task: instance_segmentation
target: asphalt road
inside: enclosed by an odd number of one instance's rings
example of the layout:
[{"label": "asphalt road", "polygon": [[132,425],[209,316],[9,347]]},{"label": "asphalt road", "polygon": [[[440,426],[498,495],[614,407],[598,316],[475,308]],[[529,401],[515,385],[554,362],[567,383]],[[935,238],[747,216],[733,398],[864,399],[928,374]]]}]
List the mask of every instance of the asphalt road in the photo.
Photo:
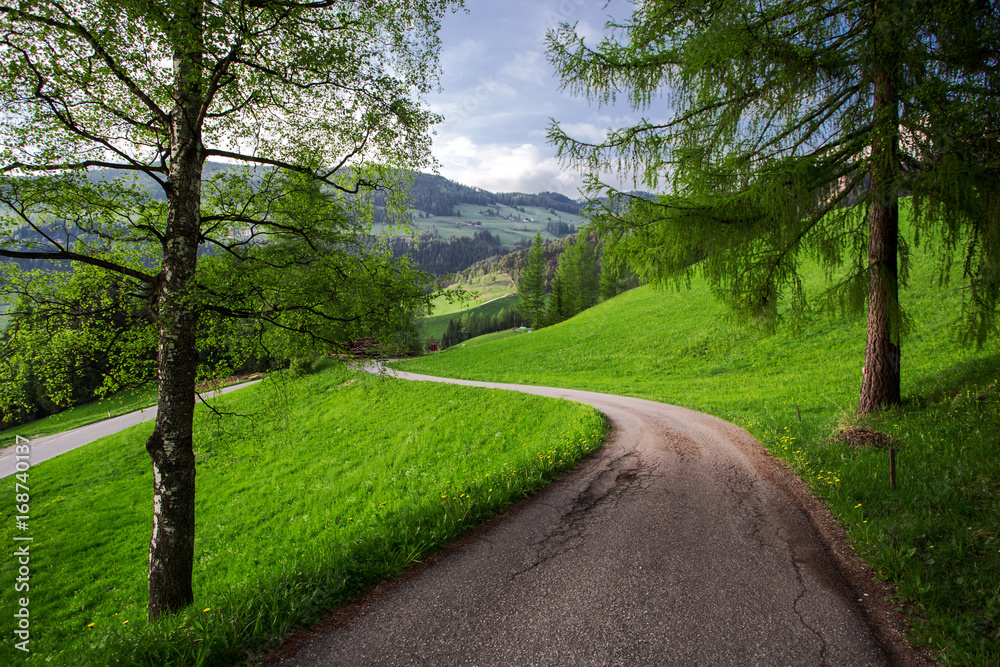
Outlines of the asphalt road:
[{"label": "asphalt road", "polygon": [[[554,665],[880,665],[889,662],[862,610],[861,593],[847,584],[802,502],[802,484],[769,457],[752,437],[736,426],[707,415],[651,401],[563,389],[456,381],[460,384],[506,388],[585,402],[604,412],[615,426],[611,444],[546,490],[413,575],[380,588],[348,612],[332,617],[319,631],[296,637],[266,664],[286,666],[344,665],[509,666]],[[399,377],[415,380],[440,380],[398,372]]]},{"label": "asphalt road", "polygon": [[[155,405],[144,409],[63,432],[30,440],[30,465],[34,465],[76,448],[90,443],[100,438],[113,434],[140,423],[155,419],[158,410]],[[0,479],[16,473],[15,445],[0,450]],[[252,385],[257,381],[228,386],[220,390],[203,394],[204,398],[231,392]]]}]

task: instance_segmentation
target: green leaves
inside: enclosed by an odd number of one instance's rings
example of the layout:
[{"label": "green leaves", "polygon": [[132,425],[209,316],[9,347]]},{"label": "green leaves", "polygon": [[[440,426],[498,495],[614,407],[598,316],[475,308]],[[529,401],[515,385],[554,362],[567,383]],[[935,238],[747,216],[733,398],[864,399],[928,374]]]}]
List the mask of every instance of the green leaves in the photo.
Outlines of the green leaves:
[{"label": "green leaves", "polygon": [[[609,36],[593,46],[567,24],[549,33],[550,58],[567,88],[601,104],[626,97],[642,118],[626,127],[610,128],[605,142],[578,142],[554,122],[548,136],[567,163],[590,172],[587,184],[594,230],[603,238],[609,260],[629,263],[646,281],[682,284],[696,271],[709,279],[714,291],[741,315],[773,325],[778,300],[789,294],[802,302],[799,263],[811,255],[831,271],[847,271],[832,288],[827,302],[863,307],[874,265],[905,282],[907,263],[905,239],[899,238],[899,257],[868,257],[871,233],[864,217],[875,208],[892,218],[898,196],[913,194],[919,215],[918,233],[938,241],[943,265],[964,254],[968,292],[964,322],[965,338],[981,345],[997,331],[1000,283],[996,205],[1000,120],[996,53],[1000,53],[1000,18],[979,4],[957,0],[944,3],[776,0],[762,4],[735,0],[710,3],[697,1],[642,3],[627,21],[608,24]],[[602,179],[607,172],[659,193],[651,198],[624,192]],[[896,310],[886,315],[897,333],[903,315]],[[885,302],[899,304],[891,293]]]},{"label": "green leaves", "polygon": [[0,339],[0,360],[4,375],[13,390],[0,396],[0,414],[6,419],[24,414],[30,415],[39,407],[51,412],[68,407],[77,402],[148,382],[155,374],[155,325],[131,296],[138,287],[135,282],[95,266],[77,265],[72,273],[33,272],[13,275],[5,288],[18,297],[10,326]]}]

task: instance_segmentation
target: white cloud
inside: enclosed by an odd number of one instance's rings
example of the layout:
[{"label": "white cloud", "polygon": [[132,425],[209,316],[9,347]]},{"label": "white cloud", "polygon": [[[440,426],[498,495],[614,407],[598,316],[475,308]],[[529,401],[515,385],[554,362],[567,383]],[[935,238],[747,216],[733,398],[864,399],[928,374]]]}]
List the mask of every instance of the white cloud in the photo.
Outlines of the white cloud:
[{"label": "white cloud", "polygon": [[605,32],[602,26],[598,27],[583,19],[576,24],[576,33],[583,38],[586,45],[593,47],[602,41],[605,36]]},{"label": "white cloud", "polygon": [[543,191],[555,191],[577,199],[582,181],[580,174],[564,168],[552,154],[536,145],[529,143],[513,146],[495,144],[477,145],[463,135],[444,142],[435,142],[435,154],[440,163],[440,173],[446,177],[464,184],[472,184],[494,192],[516,192],[535,193]]},{"label": "white cloud", "polygon": [[465,0],[469,11],[446,17],[442,24],[442,92],[427,99],[431,109],[446,118],[437,128],[433,149],[441,174],[466,185],[481,187],[493,191],[519,191],[529,193],[550,190],[578,198],[583,176],[559,163],[546,137],[551,118],[556,120],[573,138],[597,143],[606,137],[606,128],[634,124],[628,121],[631,111],[625,104],[596,105],[563,89],[545,52],[545,32],[561,23],[574,24],[590,45],[599,40],[609,13],[630,14],[631,3],[607,3],[597,0]]}]

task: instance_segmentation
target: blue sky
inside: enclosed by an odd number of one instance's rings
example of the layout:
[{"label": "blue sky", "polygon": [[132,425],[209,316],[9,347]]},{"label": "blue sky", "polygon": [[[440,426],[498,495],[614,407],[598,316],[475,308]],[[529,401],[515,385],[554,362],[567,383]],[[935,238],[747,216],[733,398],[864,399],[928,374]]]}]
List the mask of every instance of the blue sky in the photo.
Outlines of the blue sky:
[{"label": "blue sky", "polygon": [[578,31],[595,41],[602,34],[609,14],[622,19],[631,13],[632,3],[619,0],[475,0],[466,0],[467,11],[447,16],[442,23],[441,93],[427,99],[430,108],[446,118],[436,129],[433,148],[441,175],[461,183],[494,191],[539,192],[549,190],[577,198],[582,175],[560,164],[545,136],[551,117],[561,122],[576,138],[600,139],[609,126],[621,126],[635,121],[636,117],[628,108],[601,108],[563,90],[546,55],[545,32],[563,22],[577,25]]}]

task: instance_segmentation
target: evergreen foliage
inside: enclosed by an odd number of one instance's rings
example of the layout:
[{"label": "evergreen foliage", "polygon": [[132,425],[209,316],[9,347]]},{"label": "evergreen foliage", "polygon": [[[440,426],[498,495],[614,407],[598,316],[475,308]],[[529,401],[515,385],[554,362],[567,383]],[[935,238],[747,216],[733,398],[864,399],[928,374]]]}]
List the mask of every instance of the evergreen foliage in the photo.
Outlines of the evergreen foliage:
[{"label": "evergreen foliage", "polygon": [[421,238],[416,241],[403,237],[394,237],[389,241],[392,253],[396,257],[409,257],[419,271],[427,272],[441,277],[464,270],[476,262],[503,254],[501,241],[487,230],[475,231],[473,237],[464,237],[452,238],[446,241],[434,238]]},{"label": "evergreen foliage", "polygon": [[562,237],[574,234],[578,231],[575,225],[561,221],[557,221],[555,222],[550,222],[546,224],[546,231],[547,231],[554,236]]},{"label": "evergreen foliage", "polygon": [[568,243],[559,259],[552,286],[552,296],[548,304],[547,323],[553,324],[567,319],[596,304],[599,299],[599,269],[597,259],[587,235],[577,235],[575,242]]},{"label": "evergreen foliage", "polygon": [[612,261],[608,257],[604,257],[601,263],[599,281],[599,296],[601,301],[610,299],[617,295],[643,284],[627,264],[619,264]]},{"label": "evergreen foliage", "polygon": [[518,310],[524,318],[532,327],[536,328],[544,325],[545,301],[545,264],[541,232],[537,232],[535,236],[521,279],[518,284],[518,292],[520,299]]},{"label": "evergreen foliage", "polygon": [[441,340],[442,349],[451,347],[472,338],[483,335],[496,332],[515,329],[526,324],[525,320],[516,308],[503,307],[499,312],[492,316],[485,315],[477,312],[467,312],[462,317],[450,319]]},{"label": "evergreen foliage", "polygon": [[[625,259],[646,281],[679,283],[699,271],[739,314],[773,325],[781,296],[803,299],[799,265],[805,257],[815,257],[830,271],[847,271],[827,295],[832,301],[868,312],[865,372],[858,409],[863,414],[900,401],[900,341],[904,319],[897,293],[908,272],[908,242],[898,232],[898,196],[912,191],[920,214],[914,242],[939,242],[945,264],[958,246],[963,247],[969,295],[965,319],[969,337],[981,343],[996,332],[1000,269],[1000,218],[996,207],[1000,170],[1000,21],[995,3],[967,0],[750,1],[641,2],[627,22],[609,25],[616,33],[593,48],[567,24],[549,34],[550,55],[567,88],[604,103],[623,93],[647,118],[634,126],[613,130],[600,145],[574,140],[555,123],[549,134],[564,159],[591,172],[587,184],[597,229],[611,253]],[[598,174],[610,165],[634,173],[645,187],[670,193],[651,199],[630,195],[600,181]]]}]

